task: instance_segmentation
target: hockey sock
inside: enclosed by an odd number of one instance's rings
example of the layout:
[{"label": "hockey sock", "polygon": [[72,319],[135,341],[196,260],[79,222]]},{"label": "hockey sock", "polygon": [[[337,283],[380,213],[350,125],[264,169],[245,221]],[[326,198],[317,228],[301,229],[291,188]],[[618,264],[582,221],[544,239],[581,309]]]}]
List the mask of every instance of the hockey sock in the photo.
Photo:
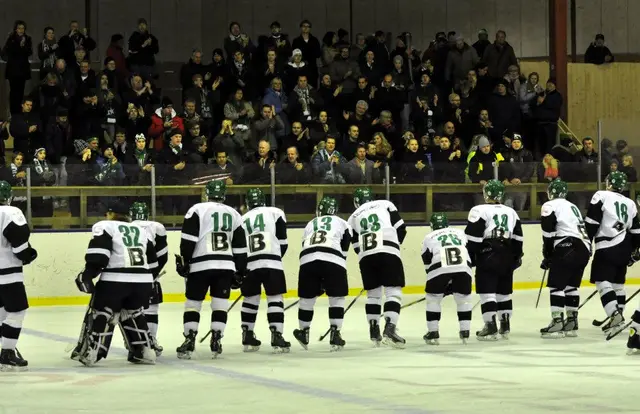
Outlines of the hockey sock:
[{"label": "hockey sock", "polygon": [[337,329],[340,330],[342,326],[344,317],[344,311],[345,297],[329,297],[329,308],[328,312],[330,325],[336,326]]},{"label": "hockey sock", "polygon": [[497,303],[498,317],[501,319],[503,315],[507,315],[510,319],[513,312],[513,306],[510,294],[506,295],[498,294],[496,295]]},{"label": "hockey sock", "polygon": [[210,328],[214,331],[219,331],[222,333],[224,333],[226,326],[227,320],[227,316],[228,298],[223,298],[211,297],[211,308],[212,312],[211,317],[211,323]]},{"label": "hockey sock", "polygon": [[22,328],[22,324],[26,313],[26,310],[19,312],[7,312],[2,327],[2,338],[1,343],[2,349],[15,349]]},{"label": "hockey sock", "polygon": [[496,298],[496,294],[490,293],[488,294],[480,294],[481,308],[482,315],[484,323],[492,322],[493,318],[496,316],[497,308]]},{"label": "hockey sock", "polygon": [[7,316],[7,312],[5,311],[4,307],[0,307],[0,339],[2,336],[2,326]]},{"label": "hockey sock", "polygon": [[246,297],[243,299],[241,311],[241,317],[242,325],[246,325],[250,331],[254,331],[255,324],[260,302],[260,295],[256,295],[254,296]]},{"label": "hockey sock", "polygon": [[284,316],[284,312],[283,295],[275,295],[273,296],[267,296],[268,309],[267,310],[267,316],[268,322],[270,327],[275,327],[277,332],[283,333]]},{"label": "hockey sock", "polygon": [[153,338],[157,337],[159,318],[158,314],[159,306],[158,304],[151,304],[144,312],[149,330],[150,334]]},{"label": "hockey sock", "polygon": [[616,294],[619,312],[623,313],[626,303],[626,292],[624,288],[624,284],[620,284],[612,283],[612,287]]},{"label": "hockey sock", "polygon": [[300,329],[304,329],[310,326],[313,318],[314,312],[314,306],[317,298],[300,298],[300,301],[298,305],[298,313],[299,325]]},{"label": "hockey sock", "polygon": [[398,323],[400,310],[401,308],[402,294],[401,287],[385,287],[385,292],[386,300],[384,304],[384,317],[389,319],[391,324],[397,325]]},{"label": "hockey sock", "polygon": [[606,313],[609,318],[618,309],[618,305],[616,292],[613,289],[613,285],[609,282],[596,282],[596,287],[600,295],[602,305]]},{"label": "hockey sock", "polygon": [[202,305],[202,301],[187,299],[185,303],[185,310],[183,316],[183,327],[185,336],[189,334],[189,331],[197,332],[200,319],[200,313]]},{"label": "hockey sock", "polygon": [[457,314],[460,326],[460,331],[469,331],[471,324],[472,313],[471,294],[466,294],[454,293],[454,297],[457,305]]},{"label": "hockey sock", "polygon": [[142,308],[134,310],[126,310],[130,323],[122,325],[127,342],[128,340],[129,349],[132,350],[137,346],[151,347],[151,342],[149,336],[148,326]]},{"label": "hockey sock", "polygon": [[382,288],[378,287],[367,291],[367,301],[365,306],[365,310],[368,322],[372,320],[379,321],[381,312],[382,311],[381,302]]},{"label": "hockey sock", "polygon": [[557,315],[562,312],[564,312],[565,306],[565,291],[560,289],[550,288],[550,305],[552,316]]},{"label": "hockey sock", "polygon": [[567,312],[577,312],[579,306],[580,300],[579,292],[577,287],[567,286],[564,291],[565,297],[565,308]]},{"label": "hockey sock", "polygon": [[433,294],[427,293],[425,297],[426,297],[426,310],[427,332],[434,332],[439,330],[439,323],[441,316],[441,302],[445,294]]}]

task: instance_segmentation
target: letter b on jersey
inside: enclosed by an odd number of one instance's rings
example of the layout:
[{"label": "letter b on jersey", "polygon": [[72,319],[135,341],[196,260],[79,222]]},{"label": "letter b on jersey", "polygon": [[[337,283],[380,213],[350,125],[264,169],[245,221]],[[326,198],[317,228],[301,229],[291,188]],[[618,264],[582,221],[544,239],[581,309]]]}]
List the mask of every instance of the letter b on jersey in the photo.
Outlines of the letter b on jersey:
[{"label": "letter b on jersey", "polygon": [[215,251],[225,251],[229,250],[229,243],[228,238],[226,233],[219,232],[216,232],[212,233],[212,250]]},{"label": "letter b on jersey", "polygon": [[463,264],[464,258],[460,249],[456,247],[450,247],[445,249],[446,266],[454,266]]},{"label": "letter b on jersey", "polygon": [[378,247],[377,233],[368,233],[363,235],[362,236],[362,243],[361,247],[363,251],[367,251],[375,249]]},{"label": "letter b on jersey", "polygon": [[249,237],[249,249],[250,253],[253,253],[262,251],[266,249],[266,246],[264,234],[258,233],[250,236]]}]

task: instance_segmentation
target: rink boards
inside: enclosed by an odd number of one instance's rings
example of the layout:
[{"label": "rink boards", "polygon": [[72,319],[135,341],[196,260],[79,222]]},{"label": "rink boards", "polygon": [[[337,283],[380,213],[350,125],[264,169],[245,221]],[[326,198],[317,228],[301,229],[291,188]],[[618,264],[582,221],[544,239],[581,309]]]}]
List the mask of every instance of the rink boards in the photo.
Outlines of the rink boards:
[{"label": "rink boards", "polygon": [[[35,263],[25,267],[25,282],[31,306],[43,306],[84,304],[88,302],[87,296],[79,294],[73,279],[83,268],[85,251],[91,236],[91,232],[57,232],[53,233],[34,233],[31,237],[31,244],[39,251],[39,256]],[[539,287],[543,272],[539,267],[542,257],[542,236],[540,226],[535,224],[523,225],[524,241],[524,254],[522,267],[514,273],[514,289],[531,289]],[[407,236],[401,248],[406,278],[405,293],[412,293],[416,294],[424,292],[425,273],[420,254],[422,241],[425,235],[431,230],[427,227],[407,227]],[[174,254],[179,253],[180,231],[168,231],[169,261],[165,267],[166,273],[161,279],[164,293],[164,302],[184,302],[184,279],[177,275],[175,268]],[[296,297],[299,259],[303,229],[289,229],[288,233],[289,247],[284,259],[288,290],[287,296]],[[350,295],[358,294],[362,287],[356,254],[351,248],[347,260]],[[627,283],[640,284],[640,265],[630,268],[627,277]],[[588,267],[583,278],[583,284],[588,283],[589,271]],[[238,296],[238,291],[232,291],[232,299]]]}]

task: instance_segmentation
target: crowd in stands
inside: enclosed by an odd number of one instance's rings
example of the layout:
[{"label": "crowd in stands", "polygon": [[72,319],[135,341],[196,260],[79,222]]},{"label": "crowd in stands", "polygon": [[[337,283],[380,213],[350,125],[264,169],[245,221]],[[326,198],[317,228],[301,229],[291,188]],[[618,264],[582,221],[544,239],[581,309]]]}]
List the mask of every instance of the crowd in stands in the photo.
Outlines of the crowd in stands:
[{"label": "crowd in stands", "polygon": [[[45,27],[40,40],[29,36],[25,21],[17,21],[1,52],[10,86],[10,120],[2,125],[2,138],[14,137],[13,163],[6,170],[15,185],[24,185],[24,167],[32,165],[33,185],[148,185],[153,165],[158,185],[196,184],[210,176],[219,176],[231,183],[267,183],[274,168],[278,183],[381,184],[388,165],[395,183],[482,183],[494,175],[494,165],[499,164],[499,177],[511,186],[536,178],[543,181],[560,176],[562,162],[597,163],[592,139],[586,137],[579,151],[554,148],[563,100],[552,78],[543,86],[537,73],[523,74],[506,33],[500,29],[491,42],[485,29],[479,31],[475,42],[455,32],[439,32],[424,52],[414,49],[409,32],[390,39],[382,30],[368,36],[358,33],[350,45],[348,33],[342,29],[315,37],[310,20],[301,21],[297,37],[284,34],[278,22],[272,22],[269,33],[253,41],[236,21],[229,24],[229,33],[207,59],[203,51],[195,48],[179,73],[183,102],[175,102],[162,94],[156,58],[161,46],[144,19],[139,19],[137,29],[126,42],[121,34],[113,34],[101,67],[92,67],[89,56],[97,44],[75,20],[59,39],[54,28]],[[633,160],[625,155],[626,142],[608,143],[610,168],[633,169]],[[24,94],[25,84],[31,77],[30,61],[36,52],[40,62],[38,86]],[[604,38],[596,37],[590,59],[612,62],[614,56],[602,49]],[[567,170],[565,178],[585,181],[593,177]],[[512,202],[518,208],[525,208],[526,196]]]}]

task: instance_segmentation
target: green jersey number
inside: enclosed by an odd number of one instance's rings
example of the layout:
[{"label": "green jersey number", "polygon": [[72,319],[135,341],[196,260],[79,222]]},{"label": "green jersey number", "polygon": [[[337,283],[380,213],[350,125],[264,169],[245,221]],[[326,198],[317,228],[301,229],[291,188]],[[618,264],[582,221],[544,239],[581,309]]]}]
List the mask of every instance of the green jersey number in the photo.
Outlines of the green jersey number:
[{"label": "green jersey number", "polygon": [[577,208],[576,206],[571,206],[571,209],[574,214],[578,220],[579,223],[577,227],[580,234],[583,239],[588,240],[588,235],[586,231],[586,227],[583,220],[582,216],[580,212]]},{"label": "green jersey number", "polygon": [[122,235],[122,240],[128,254],[130,266],[145,266],[145,259],[143,246],[140,242],[140,232],[139,227],[122,225],[118,227],[118,229]]},{"label": "green jersey number", "polygon": [[245,219],[244,223],[247,230],[248,234],[252,234],[256,229],[260,232],[264,232],[265,228],[264,219],[262,212],[255,217],[253,222],[252,224],[250,218]]},{"label": "green jersey number", "polygon": [[617,218],[625,223],[627,222],[628,218],[628,208],[626,204],[617,201],[613,204],[615,205]]},{"label": "green jersey number", "polygon": [[439,236],[437,239],[441,244],[442,247],[449,246],[459,246],[463,243],[461,241],[456,235],[452,234],[446,234]]},{"label": "green jersey number", "polygon": [[332,218],[327,216],[326,217],[322,217],[319,221],[319,217],[312,220],[314,232],[318,231],[319,230],[329,231],[331,230],[331,226]]},{"label": "green jersey number", "polygon": [[367,217],[363,217],[360,221],[360,225],[362,233],[371,232],[376,232],[380,230],[381,226],[379,220],[378,214],[372,214]]},{"label": "green jersey number", "polygon": [[495,223],[495,228],[492,233],[493,238],[504,238],[507,233],[508,235],[508,217],[506,214],[498,215],[497,214],[493,216],[494,225]]}]

